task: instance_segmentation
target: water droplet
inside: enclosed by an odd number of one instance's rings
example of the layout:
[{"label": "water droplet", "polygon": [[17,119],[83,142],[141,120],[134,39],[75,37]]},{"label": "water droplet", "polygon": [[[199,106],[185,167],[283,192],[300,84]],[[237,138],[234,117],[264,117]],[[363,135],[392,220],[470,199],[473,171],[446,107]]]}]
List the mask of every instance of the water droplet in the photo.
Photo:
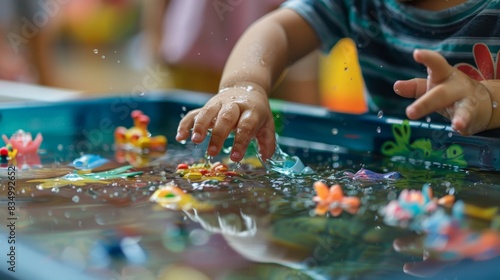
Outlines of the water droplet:
[{"label": "water droplet", "polygon": [[449,131],[448,136],[450,139],[453,135],[453,133],[451,132],[450,133]]},{"label": "water droplet", "polygon": [[431,122],[432,121],[430,116],[427,116],[426,118],[426,122]]},{"label": "water droplet", "polygon": [[98,54],[99,53],[98,49],[95,49],[93,50],[94,54]]},{"label": "water droplet", "polygon": [[107,57],[104,55],[102,55],[101,58],[104,59]]},{"label": "water droplet", "polygon": [[44,189],[42,185],[41,186],[40,184],[36,186],[36,189],[41,190],[43,190]]},{"label": "water droplet", "polygon": [[76,195],[72,197],[72,201],[76,203],[78,203],[80,200],[79,196]]},{"label": "water droplet", "polygon": [[119,60],[117,60],[117,63],[121,63],[121,61]]},{"label": "water droplet", "polygon": [[58,144],[57,149],[58,151],[62,151],[63,149],[63,145],[62,144]]},{"label": "water droplet", "polygon": [[185,140],[181,140],[180,143],[181,144],[183,145],[187,143],[187,141]]},{"label": "water droplet", "polygon": [[381,133],[381,128],[379,125],[376,130],[378,132],[376,133]]},{"label": "water droplet", "polygon": [[195,229],[191,231],[189,235],[189,238],[192,244],[197,245],[202,245],[206,244],[209,240],[210,236],[208,235],[206,231],[199,229]]},{"label": "water droplet", "polygon": [[378,119],[379,118],[382,118],[384,113],[383,112],[381,109],[377,114]]},{"label": "water droplet", "polygon": [[54,187],[50,190],[55,193],[59,193],[59,187]]},{"label": "water droplet", "polygon": [[145,92],[140,92],[138,95],[141,97],[145,96]]},{"label": "water droplet", "polygon": [[116,54],[117,52],[115,49],[114,53]]},{"label": "water droplet", "polygon": [[496,101],[493,101],[492,103],[492,107],[495,108],[497,108],[498,104]]},{"label": "water droplet", "polygon": [[200,51],[199,53],[198,51],[198,55],[201,55]]},{"label": "water droplet", "polygon": [[333,128],[332,130],[332,134],[335,135],[339,134],[338,133],[338,129],[337,128]]},{"label": "water droplet", "polygon": [[187,110],[186,106],[182,106],[181,109],[183,112],[186,112]]},{"label": "water droplet", "polygon": [[64,212],[64,216],[67,218],[70,218],[71,216],[70,212]]}]

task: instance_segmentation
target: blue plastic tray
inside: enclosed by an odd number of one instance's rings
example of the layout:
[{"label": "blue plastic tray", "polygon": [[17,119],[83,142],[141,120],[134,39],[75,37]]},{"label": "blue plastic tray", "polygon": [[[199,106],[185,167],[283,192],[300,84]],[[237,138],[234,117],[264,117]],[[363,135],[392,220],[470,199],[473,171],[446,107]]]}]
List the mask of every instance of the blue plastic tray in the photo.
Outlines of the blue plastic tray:
[{"label": "blue plastic tray", "polygon": [[[371,114],[359,115],[344,114],[332,112],[323,108],[273,100],[271,105],[276,116],[276,130],[280,136],[279,142],[283,145],[330,152],[363,152],[424,162],[428,164],[444,164],[466,168],[475,168],[485,170],[500,170],[500,146],[499,131],[491,131],[474,136],[462,136],[454,131],[445,123],[431,123],[424,121],[409,121],[386,116],[380,117]],[[179,120],[187,111],[201,106],[209,99],[210,95],[183,91],[156,92],[143,97],[127,94],[100,99],[82,100],[59,103],[31,103],[0,105],[0,133],[10,135],[20,128],[33,134],[41,132],[45,139],[41,147],[47,150],[56,150],[61,144],[65,147],[72,145],[76,152],[89,152],[102,146],[112,144],[114,128],[121,125],[129,127],[132,123],[130,116],[131,110],[140,109],[147,113],[151,119],[149,129],[153,135],[165,135],[174,144],[174,138]]]}]

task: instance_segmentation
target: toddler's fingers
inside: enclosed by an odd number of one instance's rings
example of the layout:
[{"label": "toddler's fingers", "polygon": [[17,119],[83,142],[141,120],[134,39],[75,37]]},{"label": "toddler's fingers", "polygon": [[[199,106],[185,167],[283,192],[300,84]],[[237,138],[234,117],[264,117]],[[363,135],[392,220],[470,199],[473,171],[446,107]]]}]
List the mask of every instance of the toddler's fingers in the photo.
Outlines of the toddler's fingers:
[{"label": "toddler's fingers", "polygon": [[417,119],[427,115],[433,112],[439,112],[456,102],[458,98],[450,88],[443,85],[438,85],[430,90],[406,108],[406,113],[409,119]]},{"label": "toddler's fingers", "polygon": [[273,156],[276,148],[276,142],[274,126],[274,121],[272,118],[271,121],[260,129],[257,133],[256,138],[258,143],[260,156],[265,161]]},{"label": "toddler's fingers", "polygon": [[189,112],[183,117],[179,123],[177,130],[176,140],[179,141],[185,140],[189,137],[190,131],[194,124],[194,120],[200,109],[196,109]]},{"label": "toddler's fingers", "polygon": [[395,92],[399,95],[403,97],[410,98],[414,98],[416,99],[425,94],[427,90],[427,86],[426,79],[416,78],[414,79],[402,81],[396,81],[393,87]]},{"label": "toddler's fingers", "polygon": [[211,128],[214,119],[218,113],[221,108],[221,104],[218,102],[209,105],[205,105],[205,107],[201,108],[197,115],[195,116],[194,120],[193,129],[193,133],[191,139],[191,141],[197,144],[201,143],[205,139],[208,129]]},{"label": "toddler's fingers", "polygon": [[240,107],[235,103],[231,103],[226,106],[223,106],[219,112],[216,120],[213,127],[209,146],[207,151],[210,156],[216,156],[219,152],[232,129],[234,128],[239,118],[240,114]]},{"label": "toddler's fingers", "polygon": [[430,81],[429,82],[435,83],[439,83],[449,78],[453,74],[454,69],[446,60],[442,55],[437,52],[429,50],[421,50],[419,49],[414,51],[413,56],[416,62],[426,65]]},{"label": "toddler's fingers", "polygon": [[252,114],[252,111],[244,111],[241,115],[237,125],[233,147],[230,155],[230,159],[235,162],[241,161],[244,156],[246,150],[251,140],[255,135],[260,125],[259,122],[259,118],[257,114]]}]

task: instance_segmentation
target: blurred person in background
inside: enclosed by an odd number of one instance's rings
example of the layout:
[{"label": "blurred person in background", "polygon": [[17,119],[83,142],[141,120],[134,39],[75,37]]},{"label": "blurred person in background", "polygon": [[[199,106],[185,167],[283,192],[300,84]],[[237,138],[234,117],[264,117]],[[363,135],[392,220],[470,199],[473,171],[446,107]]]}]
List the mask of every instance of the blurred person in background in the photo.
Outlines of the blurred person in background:
[{"label": "blurred person in background", "polygon": [[[214,93],[218,91],[223,68],[231,50],[238,39],[248,26],[265,14],[279,7],[283,0],[248,1],[240,0],[165,0],[161,1],[145,1],[144,12],[145,41],[152,53],[163,61],[171,75],[173,87],[181,89]],[[271,97],[309,104],[319,104],[319,98],[317,92],[317,54],[312,54],[287,71],[280,84],[273,93]]]},{"label": "blurred person in background", "polygon": [[[114,44],[126,45],[128,39],[138,31],[139,11],[141,0],[10,0],[1,0],[0,5],[0,79],[4,79],[51,86],[74,88],[85,90],[96,84],[101,85],[100,88],[109,89],[108,85],[104,86],[106,79],[96,81],[94,72],[103,73],[101,68],[117,70],[118,73],[124,73],[125,65],[104,65],[98,60],[92,61],[83,57],[89,57],[85,52],[92,53],[93,49],[110,47]],[[127,76],[122,80],[128,80]]]},{"label": "blurred person in background", "polygon": [[[53,74],[52,67],[53,61],[51,53],[49,50],[53,33],[53,28],[57,22],[58,16],[54,14],[53,18],[49,18],[51,15],[45,10],[43,10],[42,3],[35,1],[21,1],[5,0],[0,2],[0,79],[7,80],[48,85],[53,83]],[[38,18],[34,16],[39,10]]]}]

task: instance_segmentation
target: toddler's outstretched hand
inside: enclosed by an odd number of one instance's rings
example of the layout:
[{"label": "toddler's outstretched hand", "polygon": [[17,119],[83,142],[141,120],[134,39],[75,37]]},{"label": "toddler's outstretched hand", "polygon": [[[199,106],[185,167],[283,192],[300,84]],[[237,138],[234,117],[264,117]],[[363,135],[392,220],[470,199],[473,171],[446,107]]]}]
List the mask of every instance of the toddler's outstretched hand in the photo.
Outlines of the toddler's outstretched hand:
[{"label": "toddler's outstretched hand", "polygon": [[274,120],[271,111],[267,95],[265,91],[256,85],[250,85],[245,87],[233,87],[223,89],[213,97],[201,108],[190,111],[179,123],[176,139],[178,141],[185,140],[189,137],[191,128],[193,129],[191,140],[195,143],[200,143],[205,139],[208,129],[212,129],[212,133],[207,152],[210,156],[215,156],[220,152],[225,140],[231,131],[235,130],[235,137],[233,146],[230,156],[231,160],[237,162],[241,161],[250,142],[255,136],[259,146],[259,152],[264,160],[270,158],[274,152],[275,148]]},{"label": "toddler's outstretched hand", "polygon": [[404,81],[397,81],[394,85],[394,89],[397,94],[404,97],[417,99],[414,103],[407,107],[406,112],[409,119],[417,119],[436,111],[451,120],[452,128],[464,135],[469,135],[489,129],[493,113],[493,102],[490,89],[485,83],[474,80],[461,71],[449,65],[444,57],[437,52],[428,50],[415,50],[413,56],[416,61],[427,66],[428,75],[427,79],[415,79]]}]

